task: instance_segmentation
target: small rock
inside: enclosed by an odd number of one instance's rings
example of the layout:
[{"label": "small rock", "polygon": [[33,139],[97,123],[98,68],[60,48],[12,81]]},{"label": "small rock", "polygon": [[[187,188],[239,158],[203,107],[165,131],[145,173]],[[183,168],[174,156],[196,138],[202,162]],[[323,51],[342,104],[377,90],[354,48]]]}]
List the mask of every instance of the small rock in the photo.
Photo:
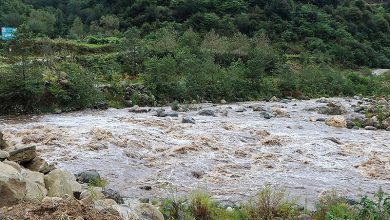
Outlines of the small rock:
[{"label": "small rock", "polygon": [[262,112],[266,110],[261,106],[256,106],[254,107],[253,108],[254,113],[255,112],[259,111]]},{"label": "small rock", "polygon": [[199,111],[198,114],[204,116],[215,116],[215,114],[213,110],[209,109],[206,109]]},{"label": "small rock", "polygon": [[123,204],[124,202],[123,198],[122,197],[119,193],[119,192],[116,191],[111,189],[105,189],[101,192],[105,195],[106,198],[112,199],[119,204]]},{"label": "small rock", "polygon": [[386,131],[390,131],[390,127],[388,127],[387,129],[386,127]]},{"label": "small rock", "polygon": [[219,102],[222,104],[227,104],[227,101],[223,99]]},{"label": "small rock", "polygon": [[195,119],[191,117],[185,117],[182,119],[182,123],[188,123],[195,124]]},{"label": "small rock", "polygon": [[270,119],[274,116],[272,114],[268,112],[264,112],[263,117],[266,119]]},{"label": "small rock", "polygon": [[155,111],[157,112],[156,116],[159,117],[165,117],[168,115],[166,114],[164,109],[159,109]]},{"label": "small rock", "polygon": [[141,186],[140,189],[148,191],[152,190],[152,187],[150,186]]},{"label": "small rock", "polygon": [[17,147],[9,149],[6,150],[9,152],[9,160],[12,161],[19,163],[23,163],[31,161],[37,156],[36,151],[36,146],[24,146],[20,147]]},{"label": "small rock", "polygon": [[235,111],[238,112],[245,112],[246,111],[245,107],[241,107],[243,106],[236,108]]},{"label": "small rock", "polygon": [[77,180],[80,182],[89,184],[90,183],[96,183],[102,180],[99,173],[95,170],[87,170],[89,171],[84,171],[78,174],[77,176]]},{"label": "small rock", "polygon": [[317,118],[316,121],[319,122],[323,122],[327,119],[325,118]]},{"label": "small rock", "polygon": [[0,161],[4,161],[5,160],[9,157],[9,153],[5,151],[0,150]]},{"label": "small rock", "polygon": [[268,101],[271,102],[277,102],[280,100],[275,96],[274,96]]},{"label": "small rock", "polygon": [[367,126],[366,125],[365,130],[377,130],[377,128],[373,126]]},{"label": "small rock", "polygon": [[102,194],[102,189],[99,187],[93,187],[86,190],[84,190],[80,195],[80,199],[83,203],[84,205],[88,205],[95,201],[105,199],[105,197],[103,193]]},{"label": "small rock", "polygon": [[275,115],[277,117],[289,117],[289,116],[286,110],[285,110],[281,108],[273,108],[272,111],[273,115]]},{"label": "small rock", "polygon": [[312,220],[312,217],[308,215],[304,214],[302,214],[298,216],[298,220]]},{"label": "small rock", "polygon": [[93,202],[93,208],[99,211],[106,209],[112,208],[115,204],[116,205],[118,204],[112,199],[100,199],[102,200],[97,200]]},{"label": "small rock", "polygon": [[329,126],[340,128],[345,128],[347,127],[347,123],[345,118],[341,116],[334,116],[332,117],[331,117],[325,120],[325,124]]},{"label": "small rock", "polygon": [[152,205],[148,203],[140,203],[134,207],[134,211],[138,216],[140,219],[145,220],[164,220],[164,217],[160,211]]},{"label": "small rock", "polygon": [[226,211],[230,213],[234,211],[234,209],[233,208],[229,206],[229,207],[226,208]]},{"label": "small rock", "polygon": [[43,197],[42,204],[43,204],[51,206],[54,206],[62,201],[63,199],[59,197],[45,197],[44,199]]}]

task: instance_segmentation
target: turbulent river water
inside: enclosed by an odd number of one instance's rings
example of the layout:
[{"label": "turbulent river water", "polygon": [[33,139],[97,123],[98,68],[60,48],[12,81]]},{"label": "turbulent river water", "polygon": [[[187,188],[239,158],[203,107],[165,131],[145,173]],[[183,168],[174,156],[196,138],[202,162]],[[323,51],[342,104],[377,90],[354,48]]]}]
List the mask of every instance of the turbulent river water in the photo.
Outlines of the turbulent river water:
[{"label": "turbulent river water", "polygon": [[[326,105],[315,100],[284,102],[251,102],[222,105],[200,104],[202,108],[213,109],[216,113],[216,117],[198,115],[196,110],[180,113],[178,118],[170,117],[161,118],[154,116],[156,108],[147,113],[131,113],[126,109],[92,110],[54,115],[48,115],[0,119],[0,127],[10,145],[36,145],[39,153],[46,160],[74,173],[94,168],[109,182],[108,187],[119,191],[127,198],[145,198],[170,197],[184,194],[197,189],[208,191],[215,199],[227,203],[239,203],[253,196],[266,183],[286,189],[290,196],[298,199],[302,203],[315,201],[321,192],[334,189],[345,195],[353,197],[363,194],[371,194],[381,188],[386,191],[390,191],[390,132],[380,130],[372,131],[329,127],[322,122],[309,119],[328,117],[305,109]],[[266,109],[274,107],[284,109],[290,116],[267,119],[259,112],[251,110],[253,106],[260,106]],[[358,100],[335,98],[331,100],[341,103],[348,108]],[[183,124],[181,120],[183,116],[191,116],[196,120],[196,124]],[[246,111],[242,112],[235,111],[243,106]],[[152,190],[146,190],[145,186],[150,186]]]}]

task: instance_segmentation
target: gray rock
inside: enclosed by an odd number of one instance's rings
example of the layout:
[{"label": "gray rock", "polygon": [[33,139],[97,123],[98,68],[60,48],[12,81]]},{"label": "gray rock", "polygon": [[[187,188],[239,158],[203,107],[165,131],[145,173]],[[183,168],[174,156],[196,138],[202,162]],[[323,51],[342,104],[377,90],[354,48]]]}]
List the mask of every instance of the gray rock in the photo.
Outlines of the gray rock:
[{"label": "gray rock", "polygon": [[134,210],[138,217],[143,220],[164,220],[164,217],[160,211],[152,205],[148,203],[140,203],[134,207]]},{"label": "gray rock", "polygon": [[85,183],[89,184],[90,183],[92,184],[101,181],[101,178],[99,173],[95,170],[86,170],[88,171],[84,171],[78,174],[77,175],[76,177],[79,182]]},{"label": "gray rock", "polygon": [[223,99],[219,102],[222,104],[227,104],[227,101]]},{"label": "gray rock", "polygon": [[156,116],[159,117],[165,117],[168,115],[166,114],[164,109],[157,109],[156,112]]},{"label": "gray rock", "polygon": [[114,200],[115,202],[119,204],[123,204],[124,202],[123,198],[120,194],[120,193],[114,190],[110,189],[104,189],[102,192],[106,198]]},{"label": "gray rock", "polygon": [[0,161],[4,161],[5,160],[9,157],[9,153],[5,151],[0,150]]},{"label": "gray rock", "polygon": [[1,194],[0,199],[0,208],[4,206],[11,206],[16,204],[24,198],[26,190],[26,183],[23,178],[19,170],[12,166],[4,163],[0,162],[0,168],[1,172],[0,179],[0,190]]},{"label": "gray rock", "polygon": [[257,112],[258,111],[263,112],[261,111],[265,111],[265,109],[261,106],[255,106],[254,108],[253,106],[253,111]]},{"label": "gray rock", "polygon": [[367,126],[366,125],[365,130],[377,130],[377,128],[372,126]]},{"label": "gray rock", "polygon": [[41,172],[39,173],[47,174],[56,168],[54,166],[53,164],[49,164],[44,160],[42,158],[36,157],[33,160],[25,164],[24,163],[24,167],[32,171]]},{"label": "gray rock", "polygon": [[241,107],[236,108],[235,111],[238,112],[245,112],[246,111],[245,107],[239,106]]},{"label": "gray rock", "polygon": [[195,119],[191,117],[187,117],[189,116],[185,117],[182,119],[182,123],[188,123],[195,124]]},{"label": "gray rock", "polygon": [[297,219],[300,220],[312,220],[312,217],[308,215],[304,214],[300,214],[302,215],[299,215]]},{"label": "gray rock", "polygon": [[3,149],[8,148],[8,146],[4,139],[3,138],[3,134],[0,130],[0,150]]},{"label": "gray rock", "polygon": [[316,121],[319,122],[323,122],[327,119],[325,118],[317,118]]},{"label": "gray rock", "polygon": [[45,184],[48,191],[48,196],[53,197],[62,197],[66,195],[71,196],[73,196],[74,191],[75,192],[81,192],[81,185],[76,181],[76,177],[70,173],[66,171],[60,169],[56,169],[45,176]]},{"label": "gray rock", "polygon": [[264,112],[263,117],[266,119],[271,119],[273,117],[272,113],[266,112]]},{"label": "gray rock", "polygon": [[388,127],[387,129],[386,127],[386,131],[390,131],[390,127]]},{"label": "gray rock", "polygon": [[9,160],[12,161],[19,163],[23,163],[31,161],[37,156],[36,151],[36,146],[24,146],[20,147],[8,148],[7,150],[9,153]]},{"label": "gray rock", "polygon": [[319,107],[318,109],[318,113],[328,115],[341,115],[346,113],[347,112],[345,108],[339,104],[335,103],[328,103],[327,105],[323,107]]},{"label": "gray rock", "polygon": [[204,116],[215,116],[215,114],[213,110],[209,109],[204,109],[200,111],[199,110],[198,114]]}]

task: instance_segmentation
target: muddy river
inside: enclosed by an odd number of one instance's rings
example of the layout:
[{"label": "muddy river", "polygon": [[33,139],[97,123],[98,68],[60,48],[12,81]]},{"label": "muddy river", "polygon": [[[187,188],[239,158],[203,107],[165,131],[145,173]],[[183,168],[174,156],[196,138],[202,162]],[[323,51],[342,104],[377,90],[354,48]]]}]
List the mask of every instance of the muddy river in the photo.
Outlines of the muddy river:
[{"label": "muddy river", "polygon": [[[301,203],[315,201],[321,192],[334,189],[345,195],[352,197],[377,191],[381,186],[384,191],[390,191],[390,132],[381,130],[373,131],[329,127],[323,122],[312,119],[329,117],[305,109],[325,105],[314,100],[285,102],[251,102],[222,105],[203,104],[195,107],[210,109],[215,112],[215,117],[198,115],[198,110],[179,113],[179,117],[155,117],[155,108],[146,113],[130,113],[127,109],[91,110],[79,112],[28,117],[0,119],[0,127],[10,145],[36,145],[39,153],[46,160],[74,173],[95,168],[109,182],[108,187],[119,191],[127,198],[148,198],[177,196],[198,189],[207,191],[216,199],[225,203],[238,203],[251,197],[266,183],[285,188],[291,197],[296,197]],[[253,107],[261,107],[265,109],[277,108],[287,112],[288,116],[265,119],[261,112],[253,111]],[[337,98],[332,100],[341,103],[348,108],[358,100]],[[196,120],[196,124],[184,124],[181,119],[186,116],[191,116]]]}]

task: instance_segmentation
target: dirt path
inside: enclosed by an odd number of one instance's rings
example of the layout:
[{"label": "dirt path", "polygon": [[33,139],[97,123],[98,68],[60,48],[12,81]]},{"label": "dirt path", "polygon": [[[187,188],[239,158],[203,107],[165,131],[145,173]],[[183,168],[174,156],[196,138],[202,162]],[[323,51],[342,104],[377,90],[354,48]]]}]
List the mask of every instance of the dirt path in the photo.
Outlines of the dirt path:
[{"label": "dirt path", "polygon": [[[314,100],[280,103],[252,102],[218,106],[202,105],[216,112],[216,117],[201,116],[195,111],[180,113],[178,118],[157,118],[153,112],[137,114],[128,112],[128,109],[116,110],[78,112],[59,115],[46,115],[30,119],[16,120],[0,120],[0,128],[4,131],[6,140],[12,145],[25,144],[34,144],[46,160],[51,161],[75,173],[88,169],[97,169],[109,182],[109,186],[122,192],[126,197],[134,198],[166,197],[175,194],[183,194],[196,189],[203,189],[209,191],[217,199],[226,203],[242,201],[253,195],[263,184],[268,183],[284,187],[294,197],[298,196],[301,203],[314,201],[322,191],[335,188],[344,194],[353,197],[360,194],[373,193],[381,187],[386,191],[390,191],[390,132],[382,131],[353,130],[329,127],[322,122],[314,122],[309,118],[321,118],[328,117],[304,109],[325,105]],[[286,110],[291,117],[266,119],[258,112],[251,110],[255,106],[266,108],[278,108]],[[358,100],[332,99],[343,104],[349,109]],[[196,120],[196,124],[183,124],[180,119],[184,116],[191,116]],[[151,186],[152,190],[142,190],[143,186]],[[246,111],[236,112],[240,107],[244,107]],[[331,138],[336,138],[340,143],[335,143]]]}]

